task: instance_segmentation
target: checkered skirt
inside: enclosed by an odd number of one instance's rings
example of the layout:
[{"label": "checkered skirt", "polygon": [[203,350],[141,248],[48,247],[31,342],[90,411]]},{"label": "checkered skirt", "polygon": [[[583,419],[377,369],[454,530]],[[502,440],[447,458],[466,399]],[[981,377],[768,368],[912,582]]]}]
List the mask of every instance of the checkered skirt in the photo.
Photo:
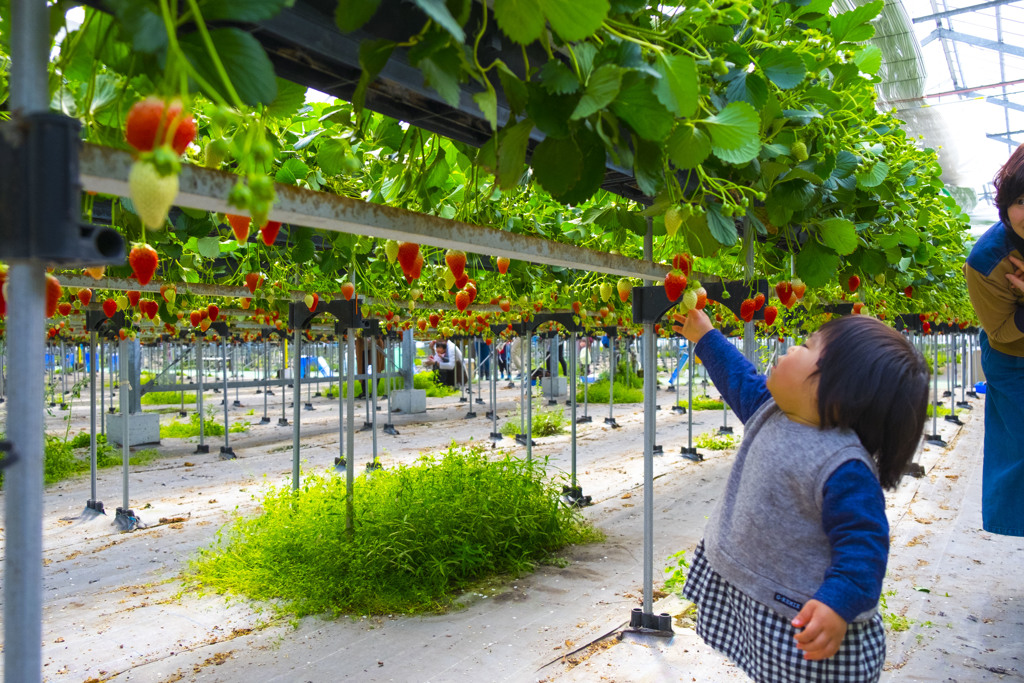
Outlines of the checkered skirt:
[{"label": "checkered skirt", "polygon": [[885,658],[885,633],[881,617],[878,613],[868,621],[850,624],[839,651],[830,659],[809,661],[804,659],[794,640],[797,631],[786,618],[745,594],[727,582],[712,569],[705,556],[702,541],[694,553],[683,595],[697,605],[697,632],[707,643],[727,656],[758,683],[871,683],[879,680]]}]

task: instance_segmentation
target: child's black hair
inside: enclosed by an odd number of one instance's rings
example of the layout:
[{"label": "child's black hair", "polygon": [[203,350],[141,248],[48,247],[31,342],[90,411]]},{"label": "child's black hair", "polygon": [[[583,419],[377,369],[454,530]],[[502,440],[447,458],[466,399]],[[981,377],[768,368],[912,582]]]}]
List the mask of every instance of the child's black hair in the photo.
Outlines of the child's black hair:
[{"label": "child's black hair", "polygon": [[821,428],[847,428],[855,432],[863,445],[877,462],[881,486],[894,489],[914,456],[921,439],[927,410],[929,370],[924,358],[907,338],[881,321],[867,316],[851,315],[828,321],[819,331],[823,344],[818,363],[818,410]]}]

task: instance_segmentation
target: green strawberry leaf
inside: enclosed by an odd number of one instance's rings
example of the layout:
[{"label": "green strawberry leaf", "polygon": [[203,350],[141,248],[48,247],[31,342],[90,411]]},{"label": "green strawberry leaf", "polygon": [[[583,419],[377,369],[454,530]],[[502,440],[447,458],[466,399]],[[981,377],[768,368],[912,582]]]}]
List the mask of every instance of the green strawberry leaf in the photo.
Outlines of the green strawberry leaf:
[{"label": "green strawberry leaf", "polygon": [[768,85],[761,76],[755,73],[748,73],[741,70],[729,83],[726,90],[726,95],[729,102],[746,102],[759,110],[763,108],[767,101],[768,91]]},{"label": "green strawberry leaf", "polygon": [[824,243],[840,255],[847,255],[853,253],[858,245],[856,229],[852,221],[838,217],[823,219],[818,225]]},{"label": "green strawberry leaf", "polygon": [[667,151],[670,159],[675,166],[680,169],[690,169],[699,166],[708,156],[711,152],[711,139],[700,129],[695,127],[691,124],[684,124],[677,127],[668,140]]},{"label": "green strawberry leaf", "polygon": [[579,180],[572,188],[555,199],[567,205],[578,205],[590,199],[600,188],[604,180],[607,153],[603,141],[596,133],[586,128],[582,128],[575,132],[575,139],[583,157],[581,175]]},{"label": "green strawberry leaf", "polygon": [[540,72],[542,85],[551,93],[560,95],[576,93],[579,90],[580,84],[573,72],[562,62],[556,59],[545,63]]},{"label": "green strawberry leaf", "polygon": [[804,62],[796,52],[790,48],[777,49],[769,47],[756,61],[767,78],[779,88],[783,90],[791,89],[803,82],[807,72]]},{"label": "green strawberry leaf", "polygon": [[303,162],[296,158],[292,158],[285,161],[275,175],[275,180],[280,183],[296,185],[298,180],[306,178],[310,172],[310,168]]},{"label": "green strawberry leaf", "polygon": [[495,0],[493,6],[495,17],[500,28],[514,42],[522,44],[528,44],[537,40],[543,35],[545,27],[545,20],[540,0]]},{"label": "green strawberry leaf", "polygon": [[868,189],[876,187],[884,181],[889,172],[889,166],[883,162],[877,161],[868,172],[856,174],[857,187],[861,189]]},{"label": "green strawberry leaf", "polygon": [[603,64],[593,72],[588,80],[583,94],[571,116],[573,120],[587,117],[599,110],[604,108],[615,99],[619,92],[622,78],[623,70],[613,64]]},{"label": "green strawberry leaf", "polygon": [[537,181],[553,196],[557,198],[577,183],[581,175],[583,160],[582,154],[575,141],[571,138],[558,139],[554,138],[546,138],[535,149],[530,161]]},{"label": "green strawberry leaf", "polygon": [[506,100],[510,107],[514,116],[518,116],[524,112],[528,101],[528,92],[526,84],[522,81],[500,60],[496,60],[495,64]]},{"label": "green strawberry leaf", "polygon": [[856,7],[852,10],[833,17],[831,23],[831,32],[836,43],[847,42],[855,43],[865,41],[874,36],[875,30],[870,22],[881,13],[884,6],[884,0],[876,0],[867,4]]},{"label": "green strawberry leaf", "polygon": [[816,240],[812,239],[805,243],[795,258],[795,266],[796,274],[810,288],[821,287],[834,280],[839,266],[839,257],[829,248],[819,245]]},{"label": "green strawberry leaf", "polygon": [[364,108],[366,91],[368,87],[377,77],[389,59],[396,45],[393,41],[381,39],[362,42],[359,47],[359,62],[362,69],[359,81],[355,89],[352,99],[353,108],[358,115]]},{"label": "green strawberry leaf", "polygon": [[664,186],[665,181],[662,151],[662,145],[638,138],[634,138],[634,176],[641,191],[650,196],[655,196]]},{"label": "green strawberry leaf", "polygon": [[450,45],[436,51],[419,61],[418,65],[424,76],[424,82],[438,92],[446,103],[453,108],[458,106],[460,97],[459,79],[461,70],[461,64],[459,48]]},{"label": "green strawberry leaf", "polygon": [[624,77],[620,91],[612,105],[613,112],[622,120],[629,124],[635,133],[643,139],[654,141],[664,140],[670,134],[674,121],[673,115],[658,99],[653,90],[653,79],[633,72]]},{"label": "green strawberry leaf", "polygon": [[882,64],[882,52],[880,48],[873,44],[863,45],[854,58],[854,62],[861,72],[873,75],[877,74]]},{"label": "green strawberry leaf", "polygon": [[465,41],[465,34],[461,26],[451,14],[448,8],[443,0],[414,0],[415,4],[428,16],[439,25],[445,29],[456,40],[461,43]]},{"label": "green strawberry leaf", "polygon": [[490,125],[492,131],[497,130],[497,100],[496,93],[493,89],[489,88],[473,95],[473,99],[484,116]]},{"label": "green strawberry leaf", "polygon": [[523,167],[525,163],[526,151],[530,133],[534,126],[533,121],[528,118],[506,128],[499,134],[499,140],[497,148],[497,171],[496,175],[499,187],[506,190],[515,187],[522,175]]},{"label": "green strawberry leaf", "polygon": [[335,139],[328,139],[320,143],[317,152],[317,164],[322,172],[328,176],[334,176],[342,174],[344,170],[344,160],[350,149],[348,143],[344,141]]},{"label": "green strawberry leaf", "polygon": [[219,236],[208,236],[196,240],[196,251],[203,257],[207,259],[215,259],[219,257],[221,252]]},{"label": "green strawberry leaf", "polygon": [[761,146],[759,131],[760,119],[756,110],[745,102],[732,102],[717,114],[701,121],[710,131],[713,152],[722,160],[731,163],[743,163],[756,158]]},{"label": "green strawberry leaf", "polygon": [[307,88],[296,83],[277,77],[277,97],[266,107],[266,114],[271,117],[278,118],[292,118],[304,105]]},{"label": "green strawberry leaf", "polygon": [[676,116],[692,117],[697,110],[699,86],[695,59],[687,55],[670,55],[660,51],[654,67],[662,76],[655,87],[655,93],[661,103]]},{"label": "green strawberry leaf", "polygon": [[594,33],[601,27],[609,12],[609,0],[543,0],[543,6],[544,14],[550,23],[553,30],[565,41],[581,41]]},{"label": "green strawberry leaf", "polygon": [[709,202],[706,207],[706,213],[708,226],[713,237],[720,243],[725,246],[733,246],[738,240],[738,232],[733,218],[721,214],[721,204],[717,202]]},{"label": "green strawberry leaf", "polygon": [[[235,28],[218,28],[208,32],[216,48],[225,72],[242,102],[250,106],[271,104],[277,96],[277,81],[272,63],[260,43],[248,32]],[[231,102],[219,71],[212,61],[200,35],[196,32],[181,36],[179,42],[186,57],[195,69],[216,92],[207,94]]]},{"label": "green strawberry leaf", "polygon": [[312,240],[308,238],[299,239],[291,251],[292,260],[296,263],[305,263],[313,259],[315,252],[315,246]]},{"label": "green strawberry leaf", "polygon": [[338,0],[334,17],[336,25],[341,32],[346,33],[354,31],[360,28],[375,15],[382,0]]},{"label": "green strawberry leaf", "polygon": [[205,21],[223,21],[256,22],[272,18],[282,11],[283,9],[292,5],[295,0],[208,0],[202,4],[202,14]]}]

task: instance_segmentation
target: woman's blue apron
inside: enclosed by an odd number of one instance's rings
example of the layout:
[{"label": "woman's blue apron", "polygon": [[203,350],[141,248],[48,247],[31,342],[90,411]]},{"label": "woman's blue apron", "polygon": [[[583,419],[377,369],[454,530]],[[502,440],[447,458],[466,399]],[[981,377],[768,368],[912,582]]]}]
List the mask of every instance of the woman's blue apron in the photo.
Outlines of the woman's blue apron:
[{"label": "woman's blue apron", "polygon": [[982,515],[984,530],[994,533],[1013,536],[1024,536],[1024,358],[1001,353],[989,346],[986,333],[982,331],[979,336],[982,355],[982,367],[986,377]]}]

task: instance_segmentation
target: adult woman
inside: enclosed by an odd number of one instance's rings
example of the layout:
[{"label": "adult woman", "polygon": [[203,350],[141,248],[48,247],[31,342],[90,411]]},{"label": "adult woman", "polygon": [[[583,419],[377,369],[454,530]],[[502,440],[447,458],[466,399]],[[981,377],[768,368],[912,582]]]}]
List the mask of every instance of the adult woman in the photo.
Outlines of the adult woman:
[{"label": "adult woman", "polygon": [[451,340],[438,339],[434,344],[434,354],[423,361],[424,368],[436,370],[438,382],[457,389],[464,381],[466,376],[461,351]]},{"label": "adult woman", "polygon": [[964,268],[970,298],[983,329],[980,335],[982,366],[987,382],[986,394],[982,513],[984,529],[993,533],[1024,537],[1024,145],[1018,147],[996,175],[993,181],[997,191],[995,201],[1001,219],[975,243]]}]

